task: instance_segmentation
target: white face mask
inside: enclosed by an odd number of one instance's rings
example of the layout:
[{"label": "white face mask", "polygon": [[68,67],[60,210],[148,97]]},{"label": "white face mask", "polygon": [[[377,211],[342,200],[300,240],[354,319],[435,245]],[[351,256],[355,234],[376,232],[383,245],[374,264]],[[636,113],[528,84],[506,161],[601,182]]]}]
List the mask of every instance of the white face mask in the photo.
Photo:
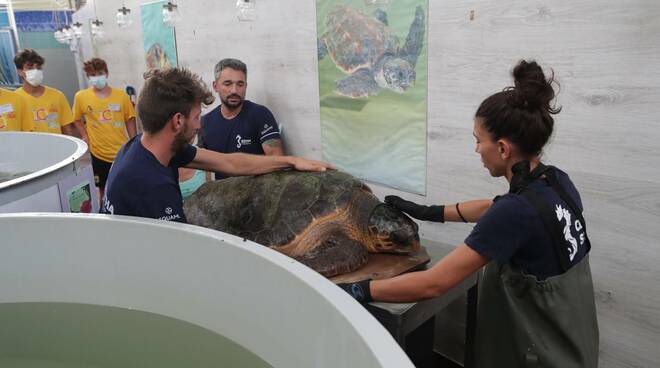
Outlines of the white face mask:
[{"label": "white face mask", "polygon": [[107,79],[106,75],[102,75],[100,76],[95,76],[89,77],[89,82],[94,88],[99,89],[99,90],[104,88],[107,84]]},{"label": "white face mask", "polygon": [[26,78],[25,78],[28,83],[33,86],[36,87],[40,86],[43,81],[43,71],[38,69],[31,69],[25,72]]}]

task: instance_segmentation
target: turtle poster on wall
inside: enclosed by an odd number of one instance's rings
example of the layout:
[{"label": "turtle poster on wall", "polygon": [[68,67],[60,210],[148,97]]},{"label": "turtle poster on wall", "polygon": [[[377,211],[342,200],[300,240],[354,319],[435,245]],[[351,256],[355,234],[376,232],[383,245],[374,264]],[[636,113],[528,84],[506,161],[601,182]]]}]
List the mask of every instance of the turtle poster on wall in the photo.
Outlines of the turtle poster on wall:
[{"label": "turtle poster on wall", "polygon": [[324,160],[331,162],[341,169],[363,179],[406,191],[421,194],[426,193],[427,92],[427,0],[370,1],[366,0],[317,0],[317,18],[319,86],[322,146]]},{"label": "turtle poster on wall", "polygon": [[163,23],[163,7],[168,1],[155,1],[157,2],[146,3],[141,5],[141,21],[142,25],[145,59],[147,70],[158,68],[177,67],[177,57],[175,33],[174,28]]}]

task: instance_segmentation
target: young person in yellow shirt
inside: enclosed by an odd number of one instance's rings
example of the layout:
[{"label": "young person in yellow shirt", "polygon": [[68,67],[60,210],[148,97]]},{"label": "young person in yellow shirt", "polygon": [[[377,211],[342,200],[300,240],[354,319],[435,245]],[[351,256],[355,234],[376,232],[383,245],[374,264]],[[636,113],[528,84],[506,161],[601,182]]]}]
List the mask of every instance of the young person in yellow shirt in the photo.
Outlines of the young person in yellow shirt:
[{"label": "young person in yellow shirt", "polygon": [[99,58],[93,58],[84,63],[84,71],[89,81],[90,88],[75,93],[73,110],[75,125],[81,133],[82,138],[89,144],[92,160],[92,164],[96,182],[102,198],[110,168],[121,146],[137,134],[134,108],[128,95],[122,90],[110,87],[107,83],[108,69],[106,62]]},{"label": "young person in yellow shirt", "polygon": [[5,131],[16,131],[29,130],[30,126],[30,121],[27,113],[25,110],[25,103],[23,97],[14,92],[0,88],[0,132]]},{"label": "young person in yellow shirt", "polygon": [[30,120],[29,125],[26,130],[37,132],[55,133],[60,134],[75,135],[75,129],[73,125],[73,118],[70,106],[64,94],[58,90],[42,85],[43,77],[42,66],[46,60],[33,49],[25,49],[18,52],[14,59],[18,73],[23,80],[22,87],[15,91],[24,98],[26,110]]}]

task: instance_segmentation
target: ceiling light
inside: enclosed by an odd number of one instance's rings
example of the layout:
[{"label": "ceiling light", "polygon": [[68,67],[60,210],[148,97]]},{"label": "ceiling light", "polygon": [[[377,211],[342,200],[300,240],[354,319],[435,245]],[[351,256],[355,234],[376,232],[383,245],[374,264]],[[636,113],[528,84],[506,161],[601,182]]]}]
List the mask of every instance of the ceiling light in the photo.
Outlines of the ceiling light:
[{"label": "ceiling light", "polygon": [[257,17],[256,8],[256,0],[237,0],[236,6],[237,12],[237,16],[239,21],[255,21]]},{"label": "ceiling light", "polygon": [[174,27],[176,23],[180,21],[180,14],[178,10],[178,6],[173,2],[169,2],[163,5],[162,16],[163,14],[163,23],[170,27]]},{"label": "ceiling light", "polygon": [[121,28],[126,28],[132,25],[133,21],[132,19],[131,10],[130,9],[125,7],[126,6],[122,6],[122,8],[118,9],[116,16],[117,25]]},{"label": "ceiling light", "polygon": [[103,38],[105,35],[103,26],[103,22],[96,18],[95,20],[91,22],[91,34],[94,38],[99,39]]},{"label": "ceiling light", "polygon": [[72,29],[73,36],[78,39],[82,38],[83,34],[84,36],[83,24],[79,22],[77,22],[73,24],[71,29]]}]

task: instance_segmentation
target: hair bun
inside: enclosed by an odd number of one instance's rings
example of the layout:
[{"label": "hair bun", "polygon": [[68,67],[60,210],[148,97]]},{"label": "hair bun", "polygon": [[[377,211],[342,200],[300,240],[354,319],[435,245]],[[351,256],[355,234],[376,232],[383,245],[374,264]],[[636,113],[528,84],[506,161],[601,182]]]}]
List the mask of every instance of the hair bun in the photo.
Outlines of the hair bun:
[{"label": "hair bun", "polygon": [[547,80],[541,67],[534,61],[528,62],[522,59],[513,70],[513,74],[515,86],[510,95],[510,104],[514,107],[530,110],[540,109],[552,114],[558,113],[562,108],[556,109],[550,106],[551,101],[555,98],[555,92],[552,84],[555,83],[554,78],[554,74]]}]

